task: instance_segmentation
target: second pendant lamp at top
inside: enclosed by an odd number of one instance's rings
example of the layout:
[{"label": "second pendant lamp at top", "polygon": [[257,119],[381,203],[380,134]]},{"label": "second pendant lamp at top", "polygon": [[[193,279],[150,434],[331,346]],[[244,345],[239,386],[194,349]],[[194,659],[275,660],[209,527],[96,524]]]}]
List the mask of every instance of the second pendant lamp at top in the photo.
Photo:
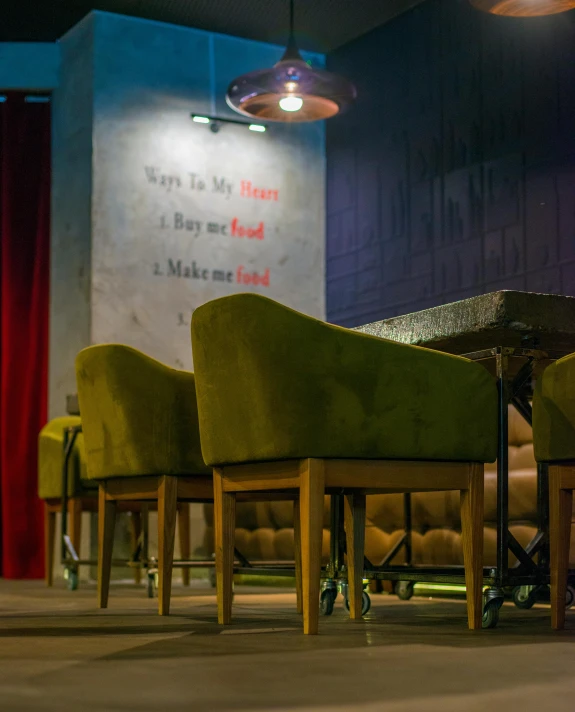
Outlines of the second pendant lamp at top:
[{"label": "second pendant lamp at top", "polygon": [[471,4],[476,8],[485,12],[498,15],[517,17],[535,17],[562,13],[571,10],[575,7],[575,0],[470,0]]},{"label": "second pendant lamp at top", "polygon": [[294,39],[294,0],[290,0],[290,35],[287,47],[280,61],[271,68],[251,72],[234,79],[229,85],[226,97],[227,104],[240,114],[262,120],[282,122],[308,122],[330,118],[346,108],[356,97],[355,87],[347,79],[323,70],[309,66],[301,56]]}]

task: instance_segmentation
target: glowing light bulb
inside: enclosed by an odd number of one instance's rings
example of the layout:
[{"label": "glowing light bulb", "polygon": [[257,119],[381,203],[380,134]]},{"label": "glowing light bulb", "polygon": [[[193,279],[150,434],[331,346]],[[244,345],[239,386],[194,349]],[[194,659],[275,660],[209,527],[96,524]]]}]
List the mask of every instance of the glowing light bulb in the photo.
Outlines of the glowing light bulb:
[{"label": "glowing light bulb", "polygon": [[298,111],[302,108],[303,104],[303,99],[298,96],[285,96],[280,99],[279,105],[281,109],[287,112],[294,112]]},{"label": "glowing light bulb", "polygon": [[295,91],[297,87],[297,83],[293,81],[289,81],[285,83],[285,87],[286,91],[290,92],[294,92]]}]

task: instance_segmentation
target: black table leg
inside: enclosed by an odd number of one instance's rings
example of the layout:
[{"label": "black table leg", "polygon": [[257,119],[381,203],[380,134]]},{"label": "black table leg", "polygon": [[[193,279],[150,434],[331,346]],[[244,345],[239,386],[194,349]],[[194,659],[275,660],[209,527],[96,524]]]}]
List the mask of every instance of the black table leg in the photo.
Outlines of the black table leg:
[{"label": "black table leg", "polygon": [[404,499],[404,515],[405,537],[405,564],[411,567],[412,563],[412,520],[411,497],[411,493],[406,493],[403,495]]},{"label": "black table leg", "polygon": [[333,566],[333,577],[336,578],[340,575],[344,559],[344,550],[345,540],[343,523],[344,521],[344,500],[342,494],[335,494],[331,496],[331,526],[330,549],[330,562]]},{"label": "black table leg", "polygon": [[61,563],[65,562],[67,555],[67,549],[65,539],[67,534],[68,504],[68,466],[71,450],[69,446],[71,431],[67,427],[63,433],[63,448],[62,471],[61,520]]},{"label": "black table leg", "polygon": [[500,351],[496,356],[496,362],[498,389],[498,448],[497,471],[497,566],[496,583],[498,587],[502,587],[506,582],[508,575],[508,554],[509,550],[508,533],[508,417],[509,391],[508,368],[508,356]]}]

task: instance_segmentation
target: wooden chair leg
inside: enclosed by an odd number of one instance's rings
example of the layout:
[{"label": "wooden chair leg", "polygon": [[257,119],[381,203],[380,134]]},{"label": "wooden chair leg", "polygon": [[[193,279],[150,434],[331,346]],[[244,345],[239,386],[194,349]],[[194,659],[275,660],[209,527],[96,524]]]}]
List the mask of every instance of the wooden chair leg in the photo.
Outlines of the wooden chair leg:
[{"label": "wooden chair leg", "polygon": [[362,604],[365,533],[366,505],[366,495],[358,492],[353,492],[345,495],[344,504],[344,515],[346,538],[348,578],[348,597],[350,608],[350,618],[359,621],[362,617]]},{"label": "wooden chair leg", "polygon": [[470,463],[469,471],[468,490],[461,490],[461,510],[462,540],[467,598],[468,628],[474,630],[482,628],[483,601],[483,541],[484,533],[483,529],[484,517],[484,464]]},{"label": "wooden chair leg", "polygon": [[[142,529],[142,520],[140,511],[131,511],[130,516],[131,544],[132,552],[135,552],[138,546],[138,541],[140,537]],[[141,584],[141,567],[138,562],[133,569],[134,583],[138,585]]]},{"label": "wooden chair leg", "polygon": [[[82,503],[81,498],[77,497],[68,499],[68,530],[71,542],[76,552],[80,558],[81,541],[82,533]],[[78,578],[79,576],[79,566],[78,568]]]},{"label": "wooden chair leg", "polygon": [[302,578],[301,536],[300,509],[299,498],[294,501],[293,514],[294,538],[294,554],[295,572],[296,586],[297,612],[302,615],[303,611]]},{"label": "wooden chair leg", "polygon": [[[190,550],[190,505],[187,503],[180,503],[178,507],[178,527],[180,551],[180,556],[182,560],[190,560],[191,551]],[[190,586],[190,569],[185,566],[182,570],[182,582],[184,586]]]},{"label": "wooden chair leg", "polygon": [[142,502],[141,507],[142,542],[142,549],[141,558],[147,568],[149,562],[149,516],[150,506],[149,502]]},{"label": "wooden chair leg", "polygon": [[571,489],[561,489],[561,466],[549,466],[549,503],[550,569],[550,588],[552,628],[556,630],[563,630],[565,623],[565,610],[569,554],[573,493]]},{"label": "wooden chair leg", "polygon": [[53,575],[54,563],[55,541],[56,512],[52,510],[49,504],[45,501],[44,508],[44,514],[45,538],[44,542],[45,550],[45,582],[48,587],[53,586]]},{"label": "wooden chair leg", "polygon": [[217,600],[218,612],[218,624],[231,624],[233,589],[233,573],[235,534],[236,504],[236,493],[223,492],[223,477],[222,470],[214,467],[214,526]]},{"label": "wooden chair leg", "polygon": [[162,476],[158,490],[158,570],[159,574],[158,591],[158,611],[161,616],[169,616],[175,537],[177,510],[177,478],[172,476]]},{"label": "wooden chair leg", "polygon": [[301,461],[300,472],[300,508],[301,530],[303,609],[303,620],[304,634],[317,634],[319,619],[319,602],[321,567],[324,495],[325,491],[325,474],[324,461],[317,459],[307,459]]},{"label": "wooden chair leg", "polygon": [[99,488],[98,529],[98,607],[102,609],[107,608],[111,569],[117,502],[106,499],[106,492],[105,485],[101,484]]}]

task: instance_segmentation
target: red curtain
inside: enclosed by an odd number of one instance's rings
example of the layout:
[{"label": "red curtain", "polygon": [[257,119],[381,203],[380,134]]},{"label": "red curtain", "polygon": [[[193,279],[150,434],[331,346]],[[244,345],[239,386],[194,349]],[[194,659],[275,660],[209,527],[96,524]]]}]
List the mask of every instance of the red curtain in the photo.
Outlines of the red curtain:
[{"label": "red curtain", "polygon": [[37,495],[37,438],[47,416],[48,317],[49,313],[50,103],[28,102],[24,94],[8,93],[0,104],[0,493],[1,575],[6,578],[38,578],[43,576],[43,509]]}]

